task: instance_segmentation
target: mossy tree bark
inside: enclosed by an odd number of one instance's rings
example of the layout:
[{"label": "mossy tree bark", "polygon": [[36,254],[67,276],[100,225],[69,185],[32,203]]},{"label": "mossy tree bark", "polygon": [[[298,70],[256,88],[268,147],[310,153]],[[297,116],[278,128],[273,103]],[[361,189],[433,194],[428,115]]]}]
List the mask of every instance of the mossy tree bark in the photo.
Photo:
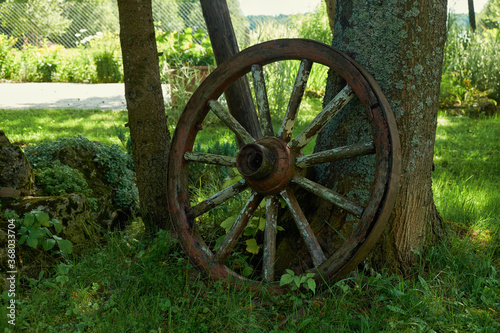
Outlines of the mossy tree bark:
[{"label": "mossy tree bark", "polygon": [[157,230],[170,228],[167,206],[167,165],[170,141],[170,134],[167,127],[159,70],[158,53],[156,44],[151,1],[118,0],[120,27],[120,37],[124,68],[125,93],[127,104],[132,145],[132,149],[140,200],[140,206],[147,232],[151,234]]},{"label": "mossy tree bark", "polygon": [[[400,0],[384,1],[337,0],[333,46],[347,53],[369,71],[378,82],[389,101],[396,118],[402,149],[402,170],[399,195],[386,231],[370,254],[369,263],[377,268],[387,267],[394,271],[406,273],[423,247],[436,241],[442,234],[442,222],[433,200],[431,173],[433,169],[433,158],[443,51],[446,35],[447,4],[445,0],[404,1]],[[369,170],[373,161],[370,157],[363,157],[337,164],[327,168],[316,168],[316,176],[319,182],[332,188],[348,191],[350,197],[362,201],[370,191]],[[320,150],[349,144],[367,134],[368,126],[360,115],[364,113],[356,103],[352,103],[318,137],[315,149]],[[321,207],[316,220],[325,219],[339,230],[345,228],[346,215],[330,207]],[[339,84],[333,75],[329,79],[325,103],[333,96]]]}]

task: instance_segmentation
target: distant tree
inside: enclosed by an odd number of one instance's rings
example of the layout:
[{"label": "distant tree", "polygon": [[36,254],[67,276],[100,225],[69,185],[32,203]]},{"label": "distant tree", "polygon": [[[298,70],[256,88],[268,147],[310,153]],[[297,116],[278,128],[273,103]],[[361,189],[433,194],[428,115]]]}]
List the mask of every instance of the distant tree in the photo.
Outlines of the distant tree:
[{"label": "distant tree", "polygon": [[71,24],[71,20],[67,18],[63,15],[63,10],[64,0],[29,0],[21,2],[12,0],[8,0],[3,3],[1,10],[2,19],[1,23],[3,27],[8,27],[12,29],[11,32],[15,37],[23,37],[25,42],[35,45],[41,45],[44,39],[62,35]]},{"label": "distant tree", "polygon": [[480,21],[483,26],[487,29],[496,29],[500,28],[500,0],[489,0],[484,7],[480,15]]},{"label": "distant tree", "polygon": [[474,6],[474,1],[472,0],[468,0],[469,23],[472,31],[475,31],[476,29],[476,22]]}]

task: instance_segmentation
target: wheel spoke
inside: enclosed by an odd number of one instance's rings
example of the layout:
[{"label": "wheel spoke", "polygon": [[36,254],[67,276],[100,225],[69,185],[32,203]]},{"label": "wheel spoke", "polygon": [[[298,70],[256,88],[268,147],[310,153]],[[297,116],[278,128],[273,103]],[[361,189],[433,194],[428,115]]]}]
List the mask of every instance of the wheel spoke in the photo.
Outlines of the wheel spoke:
[{"label": "wheel spoke", "polygon": [[326,261],[326,257],[321,248],[318,241],[313,232],[310,225],[307,220],[295,197],[294,193],[288,188],[283,191],[280,194],[287,204],[302,237],[312,257],[313,263],[315,266],[319,266],[321,264]]},{"label": "wheel spoke", "polygon": [[208,164],[213,164],[223,166],[232,167],[236,167],[236,158],[234,157],[220,155],[203,153],[197,152],[191,152],[189,151],[184,153],[184,157],[186,161],[193,162]]},{"label": "wheel spoke", "polygon": [[296,159],[295,165],[300,168],[305,168],[323,163],[332,162],[338,160],[371,154],[375,153],[375,146],[373,140],[368,142],[355,144],[347,146],[332,149],[304,156],[301,156]]},{"label": "wheel spoke", "polygon": [[251,67],[256,98],[260,121],[264,130],[264,136],[274,136],[274,132],[272,126],[268,100],[266,87],[265,83],[264,72],[262,66],[258,64],[251,65]]},{"label": "wheel spoke", "polygon": [[224,122],[227,127],[233,131],[240,141],[246,144],[254,142],[255,140],[241,124],[230,114],[228,110],[217,101],[215,100],[209,100],[208,104],[210,108],[216,115],[220,120]]},{"label": "wheel spoke", "polygon": [[266,223],[264,237],[264,245],[263,264],[264,280],[269,282],[274,280],[274,266],[276,255],[276,232],[278,215],[278,206],[279,202],[278,197],[274,196],[266,197]]},{"label": "wheel spoke", "polygon": [[191,208],[188,213],[189,217],[194,218],[200,216],[215,207],[230,199],[245,190],[248,186],[243,179],[236,183],[217,193]]},{"label": "wheel spoke", "polygon": [[352,89],[349,85],[346,85],[324,108],[309,124],[300,134],[291,141],[290,146],[293,150],[299,151],[309,143],[316,134],[347,104],[355,95]]},{"label": "wheel spoke", "polygon": [[254,192],[252,192],[245,205],[231,228],[225,237],[215,255],[215,260],[220,263],[224,263],[230,254],[237,242],[241,236],[249,221],[262,200],[262,196]]},{"label": "wheel spoke", "polygon": [[360,206],[343,196],[323,186],[304,177],[295,175],[292,179],[292,181],[310,192],[320,197],[341,208],[358,217],[362,215],[364,208]]},{"label": "wheel spoke", "polygon": [[293,131],[298,111],[307,83],[312,66],[312,62],[306,59],[303,59],[300,65],[289,102],[287,110],[285,116],[276,136],[282,138],[285,142],[289,142],[291,138]]}]

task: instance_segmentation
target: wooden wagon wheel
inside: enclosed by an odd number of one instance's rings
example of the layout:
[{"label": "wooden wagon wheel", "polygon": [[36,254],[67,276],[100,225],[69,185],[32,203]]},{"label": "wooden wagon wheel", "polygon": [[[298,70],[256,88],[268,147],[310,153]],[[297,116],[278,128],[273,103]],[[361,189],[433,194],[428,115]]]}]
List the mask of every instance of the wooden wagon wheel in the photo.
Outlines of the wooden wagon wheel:
[{"label": "wooden wagon wheel", "polygon": [[[273,265],[276,259],[276,229],[279,222],[278,201],[285,202],[314,263],[310,271],[318,273],[314,278],[330,280],[349,272],[365,257],[384,229],[394,204],[397,193],[400,169],[400,146],[395,121],[387,101],[374,79],[352,59],[332,47],[312,40],[296,39],[284,39],[263,43],[244,50],[222,64],[201,84],[188,103],[177,125],[171,146],[168,177],[169,205],[172,222],[184,251],[196,265],[216,279],[227,279],[236,283],[246,281],[256,288],[276,280]],[[348,200],[345,193],[339,194],[304,177],[303,169],[320,164],[369,154],[375,154],[375,174],[369,200],[364,205]],[[294,192],[298,188],[302,188],[354,215],[358,223],[345,243],[331,257],[325,255],[302,210]],[[355,95],[364,106],[372,133],[372,140],[304,156],[300,151]],[[347,84],[299,135],[292,137],[295,121],[312,63],[324,64],[342,77]],[[273,133],[262,67],[275,61],[296,60],[301,61],[287,111],[276,134]],[[235,271],[227,262],[235,250],[249,221],[261,202],[265,203],[265,226],[260,275],[250,280]],[[260,139],[252,137],[230,114],[219,98],[234,81],[250,72],[253,76],[255,94],[263,135]],[[242,176],[241,180],[197,204],[191,202],[188,180],[190,163],[204,163],[237,168]],[[249,195],[234,223],[216,251],[208,245],[197,225],[199,217],[236,196],[246,190]],[[196,136],[203,127],[203,121],[211,110],[236,136],[241,146],[237,157],[205,154],[192,151]]]}]

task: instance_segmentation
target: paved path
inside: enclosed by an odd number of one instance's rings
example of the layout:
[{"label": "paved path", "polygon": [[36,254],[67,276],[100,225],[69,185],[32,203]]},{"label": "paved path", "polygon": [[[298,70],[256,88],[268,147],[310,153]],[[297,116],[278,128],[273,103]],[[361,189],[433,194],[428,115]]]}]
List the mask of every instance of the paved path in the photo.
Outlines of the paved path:
[{"label": "paved path", "polygon": [[[55,83],[0,83],[0,109],[17,109],[40,108],[49,108],[53,109],[62,108],[93,109],[97,108],[103,110],[126,110],[126,103],[124,95],[124,83],[102,84]],[[164,96],[168,96],[167,91],[168,86],[164,84],[163,89]]]}]

